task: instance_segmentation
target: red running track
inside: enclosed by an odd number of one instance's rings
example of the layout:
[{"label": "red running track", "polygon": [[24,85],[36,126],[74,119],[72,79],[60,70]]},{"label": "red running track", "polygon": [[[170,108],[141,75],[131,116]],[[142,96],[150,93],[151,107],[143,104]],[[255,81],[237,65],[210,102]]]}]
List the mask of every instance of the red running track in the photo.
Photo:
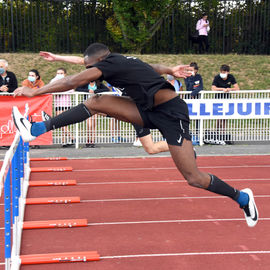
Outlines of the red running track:
[{"label": "red running track", "polygon": [[[235,156],[233,157],[198,157],[198,166],[204,171],[208,171],[217,175],[238,189],[249,187],[253,188],[260,216],[259,222],[255,228],[248,228],[244,220],[242,210],[230,199],[188,186],[176,169],[170,158],[151,158],[103,159],[31,162],[31,167],[66,166],[73,166],[73,172],[49,173],[32,173],[30,180],[63,179],[77,179],[77,186],[51,187],[29,187],[28,197],[81,196],[81,202],[76,204],[32,205],[26,206],[25,221],[38,220],[80,218],[88,218],[88,227],[74,228],[23,230],[22,254],[51,253],[94,250],[98,251],[103,260],[96,262],[35,265],[22,266],[21,269],[32,270],[52,269],[135,270],[139,269],[168,270],[183,269],[218,270],[269,269],[270,261],[270,191],[270,156]],[[2,240],[4,230],[0,230]],[[0,205],[1,214],[4,206]],[[1,253],[1,264],[4,259]],[[3,242],[0,247],[3,251]]]}]

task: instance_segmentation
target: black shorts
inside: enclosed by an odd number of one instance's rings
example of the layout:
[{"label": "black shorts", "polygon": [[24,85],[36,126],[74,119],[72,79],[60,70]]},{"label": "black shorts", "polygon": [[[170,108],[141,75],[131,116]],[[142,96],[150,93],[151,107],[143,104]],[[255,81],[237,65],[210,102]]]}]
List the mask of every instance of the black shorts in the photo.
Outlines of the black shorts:
[{"label": "black shorts", "polygon": [[136,131],[136,136],[139,138],[149,135],[151,133],[149,128],[145,128],[140,126],[136,124],[132,124],[134,128]]},{"label": "black shorts", "polygon": [[163,136],[167,140],[167,144],[181,146],[184,138],[191,141],[191,136],[189,132],[189,116],[187,104],[181,99],[178,96],[149,110],[144,111],[137,103],[137,106],[144,123],[144,127],[152,129],[159,129]]}]

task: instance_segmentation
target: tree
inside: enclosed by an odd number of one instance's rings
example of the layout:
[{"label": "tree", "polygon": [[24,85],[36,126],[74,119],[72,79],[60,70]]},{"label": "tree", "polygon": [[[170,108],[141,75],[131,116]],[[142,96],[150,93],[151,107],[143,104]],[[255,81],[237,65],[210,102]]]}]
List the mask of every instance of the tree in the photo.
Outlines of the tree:
[{"label": "tree", "polygon": [[159,28],[164,18],[166,18],[177,4],[178,0],[154,0],[150,1],[140,0],[136,0],[132,1],[128,0],[111,0],[113,1],[103,0],[102,3],[112,7],[113,13],[106,21],[106,25],[107,29],[113,37],[114,41],[121,44],[123,48],[127,49],[127,50],[140,53],[144,46],[153,36]]}]

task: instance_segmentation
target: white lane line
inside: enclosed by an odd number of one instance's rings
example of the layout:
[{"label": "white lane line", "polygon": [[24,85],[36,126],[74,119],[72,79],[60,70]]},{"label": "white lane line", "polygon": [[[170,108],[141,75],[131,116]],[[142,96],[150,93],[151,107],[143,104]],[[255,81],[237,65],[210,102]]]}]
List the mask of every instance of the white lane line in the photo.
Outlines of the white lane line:
[{"label": "white lane line", "polygon": [[[146,224],[151,224],[170,223],[183,223],[202,222],[218,222],[237,221],[243,221],[246,219],[242,218],[233,218],[229,219],[202,219],[182,220],[160,220],[144,221],[140,221],[114,222],[93,223],[89,223],[86,225],[91,226],[96,226],[115,225],[127,225]],[[259,218],[259,221],[270,221],[270,218]]]},{"label": "white lane line", "polygon": [[[166,197],[148,198],[130,198],[112,199],[101,199],[85,200],[81,200],[81,203],[102,202],[112,202],[131,201],[143,201],[162,200],[180,200],[199,199],[223,199],[227,197],[221,196],[202,196],[200,197]],[[256,195],[255,198],[270,198],[270,195]]]},{"label": "white lane line", "polygon": [[[186,253],[188,252],[182,253],[170,253],[150,254],[139,254],[125,255],[105,256],[101,256],[100,259],[117,259],[134,258],[153,257],[163,257],[182,256],[196,256],[215,255],[237,255],[264,254],[270,254],[270,250],[259,250],[257,251],[236,251],[210,252],[194,252]],[[0,261],[0,265],[5,265],[5,263],[1,262]]]},{"label": "white lane line", "polygon": [[[211,218],[213,219],[200,219],[180,220],[159,220],[139,221],[131,221],[109,222],[89,223],[86,225],[91,226],[97,226],[116,225],[128,225],[147,224],[154,224],[173,223],[184,223],[203,222],[214,222],[212,223],[218,222],[222,222],[241,221],[245,221],[245,219],[243,218],[239,218],[221,219],[217,219]],[[259,221],[270,221],[270,218],[259,218]],[[5,229],[4,227],[0,227],[0,230],[4,230]]]},{"label": "white lane line", "polygon": [[[100,171],[128,171],[155,170],[177,170],[177,168],[175,167],[154,167],[148,168],[150,167],[146,167],[144,168],[111,168],[93,169],[74,169],[73,172],[84,172],[91,171],[95,172]],[[202,169],[222,169],[227,168],[225,169],[232,168],[270,168],[270,165],[233,165],[229,166],[200,166],[197,168]]]},{"label": "white lane line", "polygon": [[151,254],[141,254],[125,255],[107,256],[103,256],[99,258],[101,259],[114,259],[133,258],[152,257],[160,257],[179,256],[193,256],[212,255],[233,255],[260,254],[270,254],[270,250],[260,250],[256,251],[235,251],[215,252],[203,252],[177,253],[171,253]]},{"label": "white lane line", "polygon": [[[86,200],[82,200],[79,202],[83,203],[102,202],[112,202],[131,201],[144,201],[163,200],[181,200],[200,199],[222,199],[229,198],[222,196],[202,196],[198,197],[167,197],[141,198],[122,198],[104,199],[98,199]],[[270,198],[270,195],[256,195],[253,197],[258,198]],[[4,206],[3,202],[0,206]]]},{"label": "white lane line", "polygon": [[[160,180],[154,181],[156,180],[144,181],[135,181],[137,180],[131,181],[125,181],[115,182],[117,181],[111,182],[78,182],[78,179],[77,181],[77,185],[105,185],[124,184],[143,184],[162,183],[185,183],[188,181],[184,180]],[[270,178],[258,178],[254,179],[223,179],[223,181],[228,182],[238,182],[245,181],[243,182],[254,181],[270,181]]]}]

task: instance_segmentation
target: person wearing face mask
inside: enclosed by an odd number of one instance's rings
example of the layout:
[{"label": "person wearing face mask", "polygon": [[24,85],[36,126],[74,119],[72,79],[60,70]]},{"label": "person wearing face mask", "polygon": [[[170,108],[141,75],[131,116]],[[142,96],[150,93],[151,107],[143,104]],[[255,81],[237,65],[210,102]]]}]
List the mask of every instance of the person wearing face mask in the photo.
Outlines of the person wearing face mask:
[{"label": "person wearing face mask", "polygon": [[[99,81],[91,81],[87,84],[79,87],[74,91],[89,93],[92,94],[96,94],[104,92],[108,92],[111,90]],[[90,136],[87,139],[87,143],[84,145],[88,148],[95,148],[95,137],[96,127],[97,117],[95,114],[95,116],[88,119],[86,123],[87,123],[87,128]],[[87,100],[89,97],[88,93],[86,96],[85,94],[84,96],[84,100]]]},{"label": "person wearing face mask", "polygon": [[[26,79],[22,82],[22,86],[25,86],[34,89],[38,89],[44,86],[45,85],[41,78],[39,73],[38,70],[34,69],[33,69],[29,71],[28,78]],[[41,147],[38,145],[31,145],[30,148],[33,149],[38,149]]]},{"label": "person wearing face mask", "polygon": [[175,77],[169,74],[167,74],[167,81],[173,85],[175,89],[175,90],[178,94],[181,91],[183,91],[183,87],[181,82],[180,81],[175,79]]},{"label": "person wearing face mask", "polygon": [[203,91],[203,82],[202,78],[200,74],[198,74],[198,70],[199,68],[196,62],[192,62],[191,64],[190,62],[191,71],[192,75],[191,76],[184,79],[187,91],[191,91],[191,98],[199,98],[199,93],[202,89]]},{"label": "person wearing face mask", "polygon": [[0,92],[7,92],[12,93],[18,86],[17,79],[14,73],[10,71],[7,71],[8,63],[5,59],[0,59]]},{"label": "person wearing face mask", "polygon": [[[199,93],[202,89],[203,91],[203,82],[202,78],[200,74],[198,74],[198,70],[199,68],[196,62],[192,62],[191,64],[190,62],[191,71],[192,75],[191,76],[184,79],[187,91],[191,91],[191,95],[190,93],[191,98],[196,99],[200,98],[200,94]],[[198,138],[199,130],[199,120],[195,120],[195,134],[193,134],[192,139],[193,146],[194,145],[198,145],[199,143],[199,136]]]},{"label": "person wearing face mask", "polygon": [[25,86],[34,89],[38,89],[44,86],[45,85],[41,78],[39,73],[38,70],[34,69],[33,69],[29,71],[28,78],[26,79],[22,82],[22,86]]},{"label": "person wearing face mask", "polygon": [[[71,95],[70,95],[66,93],[71,93],[75,91],[73,90],[69,90],[58,94],[54,96],[54,103],[56,115],[58,115],[72,107],[72,104]],[[72,136],[70,131],[70,127],[66,126],[68,127],[63,127],[62,132],[63,136],[62,137],[62,147],[67,148],[65,147],[70,147],[74,145],[74,140]],[[54,82],[58,80],[62,79],[66,77],[67,73],[66,69],[62,67],[61,67],[57,69],[55,77],[49,82]]]},{"label": "person wearing face mask", "polygon": [[[216,75],[212,83],[211,91],[218,91],[222,92],[217,94],[216,93],[215,98],[220,99],[227,99],[231,97],[231,96],[230,92],[240,90],[240,89],[235,78],[232,74],[228,73],[230,72],[230,68],[229,66],[224,64],[220,68],[220,74]],[[231,137],[231,135],[227,133],[227,120],[223,119],[217,119],[217,121],[216,132],[210,136],[210,141],[207,137],[205,142],[209,141],[214,143],[215,144],[223,145],[228,144],[232,144]]]},{"label": "person wearing face mask", "polygon": [[217,94],[216,97],[217,98],[230,98],[230,96],[229,92],[231,91],[235,91],[240,90],[240,89],[235,78],[232,74],[228,73],[230,72],[230,68],[229,66],[224,64],[220,68],[220,74],[216,75],[212,83],[211,91],[220,91],[224,92],[221,94]]}]

